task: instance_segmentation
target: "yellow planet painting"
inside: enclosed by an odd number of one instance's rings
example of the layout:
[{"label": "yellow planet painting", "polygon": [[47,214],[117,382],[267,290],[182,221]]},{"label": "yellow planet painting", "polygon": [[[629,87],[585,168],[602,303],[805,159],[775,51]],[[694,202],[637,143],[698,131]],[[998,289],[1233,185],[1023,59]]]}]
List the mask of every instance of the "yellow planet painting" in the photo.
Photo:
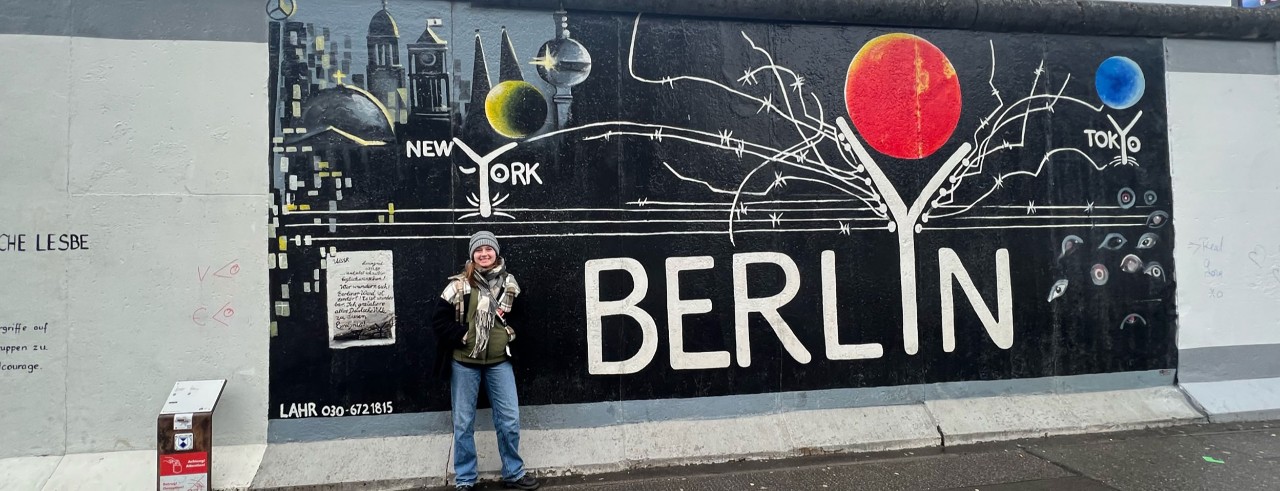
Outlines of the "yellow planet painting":
[{"label": "yellow planet painting", "polygon": [[508,138],[522,138],[536,131],[544,125],[547,115],[546,100],[538,89],[527,82],[519,80],[509,80],[500,83],[491,89],[485,100],[485,111],[490,126],[498,133]]}]

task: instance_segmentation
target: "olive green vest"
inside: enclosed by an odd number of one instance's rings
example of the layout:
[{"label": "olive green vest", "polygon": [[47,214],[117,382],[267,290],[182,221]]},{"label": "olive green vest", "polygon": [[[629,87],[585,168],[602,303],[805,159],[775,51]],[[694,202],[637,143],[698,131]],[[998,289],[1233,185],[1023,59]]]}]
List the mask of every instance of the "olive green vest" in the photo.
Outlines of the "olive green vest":
[{"label": "olive green vest", "polygon": [[465,348],[453,350],[453,359],[464,363],[485,365],[496,364],[506,360],[506,347],[509,341],[508,331],[498,322],[494,322],[490,330],[488,345],[483,353],[478,354],[478,358],[470,358],[470,354],[475,347],[477,339],[475,317],[479,295],[474,293],[469,295],[466,319],[468,330],[466,336]]}]

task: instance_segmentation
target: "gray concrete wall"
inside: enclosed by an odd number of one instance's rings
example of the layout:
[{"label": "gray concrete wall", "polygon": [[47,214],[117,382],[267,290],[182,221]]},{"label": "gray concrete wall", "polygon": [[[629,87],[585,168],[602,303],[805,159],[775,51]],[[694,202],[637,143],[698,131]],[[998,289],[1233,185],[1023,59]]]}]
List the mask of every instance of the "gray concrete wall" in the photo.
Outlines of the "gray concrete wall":
[{"label": "gray concrete wall", "polygon": [[1280,319],[1273,314],[1280,301],[1280,220],[1272,211],[1280,193],[1280,168],[1276,164],[1280,151],[1280,84],[1275,43],[1168,40],[1170,155],[1173,171],[1179,239],[1177,249],[1180,319],[1179,346],[1182,351],[1179,379],[1192,382],[1205,381],[1205,377],[1247,378],[1251,375],[1275,374],[1280,356]]},{"label": "gray concrete wall", "polygon": [[[268,145],[266,24],[261,0],[240,0],[187,4],[134,0],[0,2],[0,56],[9,68],[0,73],[0,170],[0,240],[14,240],[0,245],[0,346],[15,347],[1,357],[0,387],[0,457],[144,449],[154,446],[154,417],[175,380],[229,378],[218,415],[216,445],[266,442],[268,365],[266,177],[261,164]],[[1169,121],[1179,239],[1182,375],[1192,381],[1276,377],[1280,334],[1270,308],[1280,302],[1280,286],[1267,283],[1280,259],[1275,208],[1280,107],[1275,44],[1172,41],[1168,45]],[[64,233],[88,241],[78,250],[42,251],[50,233],[57,248]],[[1200,265],[1211,255],[1209,270],[1222,270],[1226,276],[1204,276]]]},{"label": "gray concrete wall", "polygon": [[1220,6],[1225,7],[1233,5],[1232,0],[1103,0],[1107,1],[1141,3],[1164,4],[1185,5],[1208,6]]},{"label": "gray concrete wall", "polygon": [[[124,0],[105,1],[3,2],[0,12],[0,55],[7,67],[0,76],[0,109],[6,115],[0,131],[0,235],[9,241],[0,246],[0,331],[0,346],[7,347],[0,360],[0,457],[155,448],[155,418],[175,380],[225,378],[229,381],[218,412],[217,444],[264,442],[266,430],[267,350],[264,238],[265,183],[259,163],[267,145],[265,28],[260,1],[217,2],[198,6]],[[46,251],[50,233],[56,250],[64,233],[88,240],[80,249]]]},{"label": "gray concrete wall", "polygon": [[1280,189],[1280,82],[1276,43],[1171,40],[1167,41],[1170,150],[1179,241],[1174,254],[1179,265],[1179,382],[1214,420],[1249,419],[1280,416],[1280,319],[1274,314],[1280,302],[1280,218],[1274,212]]}]

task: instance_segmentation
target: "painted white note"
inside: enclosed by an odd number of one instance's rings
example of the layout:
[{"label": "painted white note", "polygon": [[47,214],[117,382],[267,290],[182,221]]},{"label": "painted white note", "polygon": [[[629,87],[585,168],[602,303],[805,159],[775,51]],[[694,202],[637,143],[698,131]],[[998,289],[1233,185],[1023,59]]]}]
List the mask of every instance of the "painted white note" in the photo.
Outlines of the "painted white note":
[{"label": "painted white note", "polygon": [[395,343],[395,317],[393,267],[392,251],[387,250],[377,251],[358,251],[334,252],[327,257],[327,293],[329,344],[331,348],[346,348],[354,346],[387,345]]}]

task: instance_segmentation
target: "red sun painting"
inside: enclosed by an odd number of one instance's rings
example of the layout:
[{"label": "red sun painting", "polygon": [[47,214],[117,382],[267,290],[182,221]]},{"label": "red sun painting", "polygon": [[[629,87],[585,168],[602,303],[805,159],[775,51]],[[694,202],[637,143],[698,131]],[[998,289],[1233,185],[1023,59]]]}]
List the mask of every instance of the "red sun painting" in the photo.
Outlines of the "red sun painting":
[{"label": "red sun painting", "polygon": [[853,125],[870,146],[883,154],[902,159],[919,159],[933,154],[949,139],[956,127],[961,112],[961,90],[956,72],[950,61],[942,51],[925,39],[911,34],[895,33],[879,36],[867,42],[851,61],[846,79],[845,102]]}]

